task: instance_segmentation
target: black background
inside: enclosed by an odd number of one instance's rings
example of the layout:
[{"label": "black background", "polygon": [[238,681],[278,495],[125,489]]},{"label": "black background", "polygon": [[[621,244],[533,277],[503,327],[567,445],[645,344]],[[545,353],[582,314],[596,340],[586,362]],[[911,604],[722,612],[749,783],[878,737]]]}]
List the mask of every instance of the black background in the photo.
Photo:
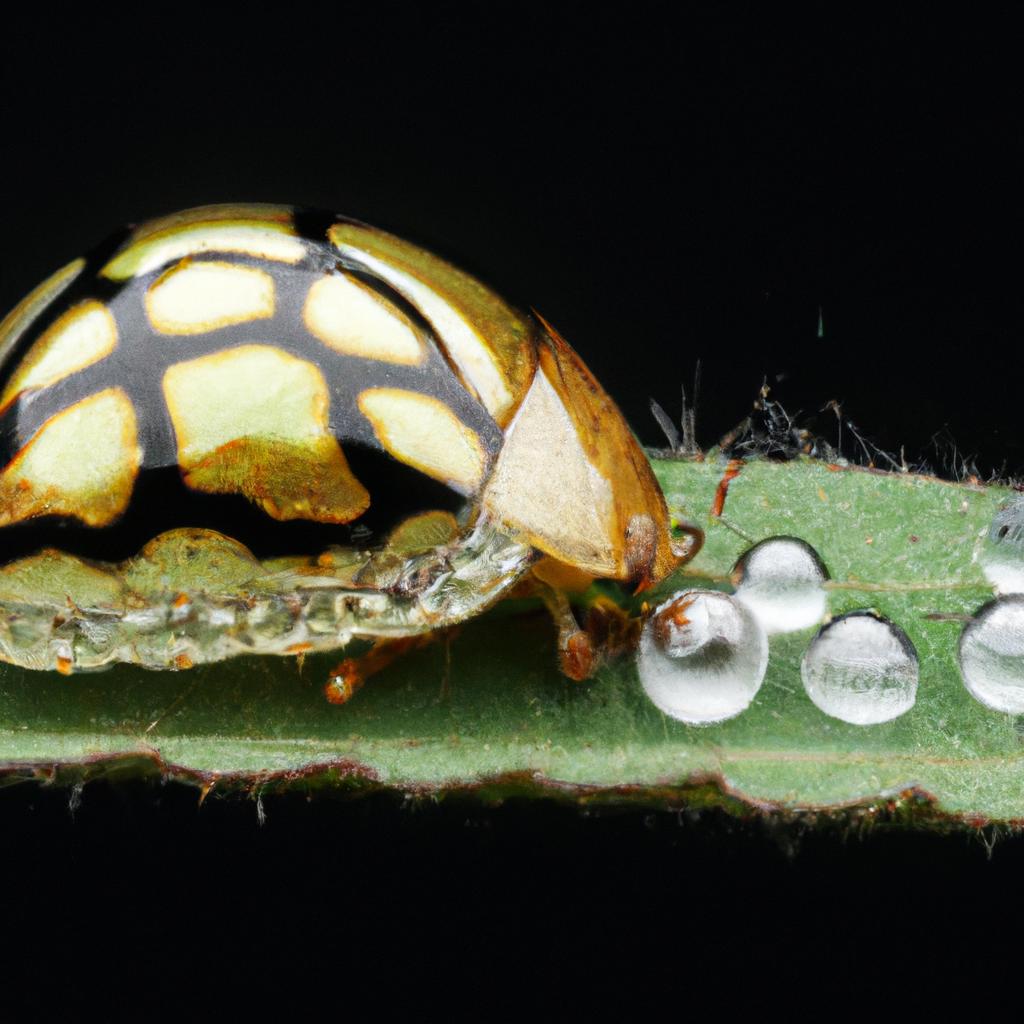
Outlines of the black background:
[{"label": "black background", "polygon": [[[703,361],[699,440],[709,445],[743,416],[764,379],[785,407],[834,432],[835,418],[818,412],[831,399],[880,447],[949,472],[967,463],[983,474],[1024,472],[1020,408],[1024,309],[1019,252],[1024,205],[1019,63],[1010,22],[845,14],[845,24],[639,4],[614,14],[591,6],[333,5],[327,10],[238,11],[230,22],[170,7],[10,29],[0,44],[0,305],[7,308],[43,277],[121,224],[203,202],[274,201],[340,210],[430,245],[546,315],[579,350],[647,444],[661,441],[647,398],[678,411],[678,389]],[[138,983],[157,1005],[172,996],[202,1006],[210,981],[266,998],[332,988],[340,1013],[369,976],[382,1013],[404,994],[430,1001],[452,991],[463,1008],[489,1013],[553,980],[567,993],[549,1009],[621,988],[630,1004],[660,993],[683,1007],[699,988],[725,999],[830,983],[869,1000],[890,983],[909,991],[962,985],[966,966],[982,965],[995,982],[1018,961],[1020,944],[1002,929],[1020,910],[1021,841],[999,841],[991,860],[982,836],[819,830],[672,813],[589,816],[541,804],[488,809],[467,800],[408,808],[384,796],[355,803],[268,797],[262,827],[252,802],[207,801],[177,787],[95,784],[71,814],[67,794],[24,787],[0,792],[0,925],[16,951],[4,964],[39,1007],[55,992],[139,1007]]]}]

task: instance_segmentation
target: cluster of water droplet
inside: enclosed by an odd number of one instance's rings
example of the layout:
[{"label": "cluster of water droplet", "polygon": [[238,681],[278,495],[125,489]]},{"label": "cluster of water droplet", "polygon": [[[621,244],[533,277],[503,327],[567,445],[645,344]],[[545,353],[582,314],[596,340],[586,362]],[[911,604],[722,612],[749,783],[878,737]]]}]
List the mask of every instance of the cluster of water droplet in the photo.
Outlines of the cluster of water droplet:
[{"label": "cluster of water droplet", "polygon": [[[639,677],[647,694],[664,713],[688,724],[710,724],[736,716],[750,705],[763,682],[768,664],[768,636],[810,628],[826,619],[828,573],[818,554],[804,540],[777,536],[754,545],[740,559],[733,573],[734,594],[705,590],[686,591],[657,607],[643,629],[638,658]],[[863,726],[890,721],[909,711],[915,704],[919,675],[918,656],[910,639],[897,625],[871,611],[858,610],[833,618],[820,627],[803,656],[800,668],[804,690],[817,707],[832,718]],[[990,709],[1024,715],[1024,496],[998,513],[979,552],[978,562],[999,595],[967,622],[960,637],[959,662],[964,685],[972,696]]]},{"label": "cluster of water droplet", "polygon": [[1015,714],[1024,713],[1024,496],[1019,496],[996,514],[977,554],[977,561],[999,596],[976,613],[961,635],[958,653],[962,678],[968,690],[979,702],[992,709]]}]

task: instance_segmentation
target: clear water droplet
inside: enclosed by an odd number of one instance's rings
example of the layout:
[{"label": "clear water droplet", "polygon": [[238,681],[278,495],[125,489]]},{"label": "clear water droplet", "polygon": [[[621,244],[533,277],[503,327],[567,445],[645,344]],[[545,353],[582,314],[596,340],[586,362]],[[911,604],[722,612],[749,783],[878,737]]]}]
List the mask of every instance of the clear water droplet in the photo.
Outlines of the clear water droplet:
[{"label": "clear water droplet", "polygon": [[826,613],[827,598],[824,586],[829,574],[816,551],[804,541],[794,537],[773,537],[754,545],[737,562],[733,576],[736,583],[736,596],[755,616],[769,635],[790,632],[810,627],[821,621]]},{"label": "clear water droplet", "polygon": [[715,591],[693,590],[680,593],[657,608],[642,630],[637,664],[640,680],[649,698],[665,714],[689,724],[711,724],[736,716],[749,706],[761,686],[767,666],[768,646],[765,632],[749,610],[728,594]]},{"label": "clear water droplet", "polygon": [[996,513],[977,553],[977,560],[985,576],[1000,594],[1024,593],[1024,496],[1019,496]]},{"label": "clear water droplet", "polygon": [[822,628],[812,641],[801,662],[801,674],[806,692],[817,707],[830,716],[854,725],[873,725],[893,720],[911,709],[915,703],[919,674],[918,658],[913,645],[902,629],[886,619],[868,611],[854,611],[838,617]]},{"label": "clear water droplet", "polygon": [[995,600],[984,606],[964,628],[959,645],[959,659],[962,678],[969,692],[981,703],[995,710],[1018,714],[1024,713],[1024,595],[1009,595]]}]

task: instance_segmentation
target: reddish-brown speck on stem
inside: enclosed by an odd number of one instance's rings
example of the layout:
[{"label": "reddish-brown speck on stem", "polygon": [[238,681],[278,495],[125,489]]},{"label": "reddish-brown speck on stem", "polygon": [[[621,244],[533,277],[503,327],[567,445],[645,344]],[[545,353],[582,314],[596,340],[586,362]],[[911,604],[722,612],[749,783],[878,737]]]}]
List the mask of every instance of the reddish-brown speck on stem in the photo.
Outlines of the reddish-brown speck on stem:
[{"label": "reddish-brown speck on stem", "polygon": [[738,476],[744,464],[741,459],[734,459],[729,462],[723,475],[717,487],[711,511],[712,516],[718,518],[722,515],[729,486],[732,480]]}]

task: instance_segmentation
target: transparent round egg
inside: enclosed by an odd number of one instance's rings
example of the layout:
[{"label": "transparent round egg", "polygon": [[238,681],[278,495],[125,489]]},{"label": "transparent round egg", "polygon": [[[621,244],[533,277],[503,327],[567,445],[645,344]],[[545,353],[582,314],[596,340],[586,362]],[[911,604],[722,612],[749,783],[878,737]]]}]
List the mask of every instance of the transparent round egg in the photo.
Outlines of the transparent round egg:
[{"label": "transparent round egg", "polygon": [[831,717],[856,725],[873,725],[893,720],[911,709],[915,702],[919,676],[918,658],[913,645],[902,629],[888,620],[869,611],[857,610],[835,618],[817,633],[801,661],[801,676],[806,692],[817,707]]},{"label": "transparent round egg", "polygon": [[810,627],[820,622],[827,611],[827,597],[824,584],[829,575],[815,549],[799,538],[781,536],[767,539],[756,544],[741,556],[734,569],[735,595],[755,616],[769,635],[791,632]]},{"label": "transparent round egg", "polygon": [[650,700],[667,715],[685,723],[699,725],[716,723],[737,716],[751,704],[763,681],[768,661],[767,635],[750,610],[730,595],[716,591],[692,590],[680,593],[658,607],[642,629],[637,663],[640,680]]},{"label": "transparent round egg", "polygon": [[1000,594],[1024,593],[1024,496],[1017,496],[1007,505],[996,512],[977,552],[977,561],[985,576]]},{"label": "transparent round egg", "polygon": [[962,678],[969,692],[981,703],[995,710],[1016,714],[1024,714],[1024,595],[1015,594],[1001,597],[984,606],[965,627],[961,635],[958,654]]}]

